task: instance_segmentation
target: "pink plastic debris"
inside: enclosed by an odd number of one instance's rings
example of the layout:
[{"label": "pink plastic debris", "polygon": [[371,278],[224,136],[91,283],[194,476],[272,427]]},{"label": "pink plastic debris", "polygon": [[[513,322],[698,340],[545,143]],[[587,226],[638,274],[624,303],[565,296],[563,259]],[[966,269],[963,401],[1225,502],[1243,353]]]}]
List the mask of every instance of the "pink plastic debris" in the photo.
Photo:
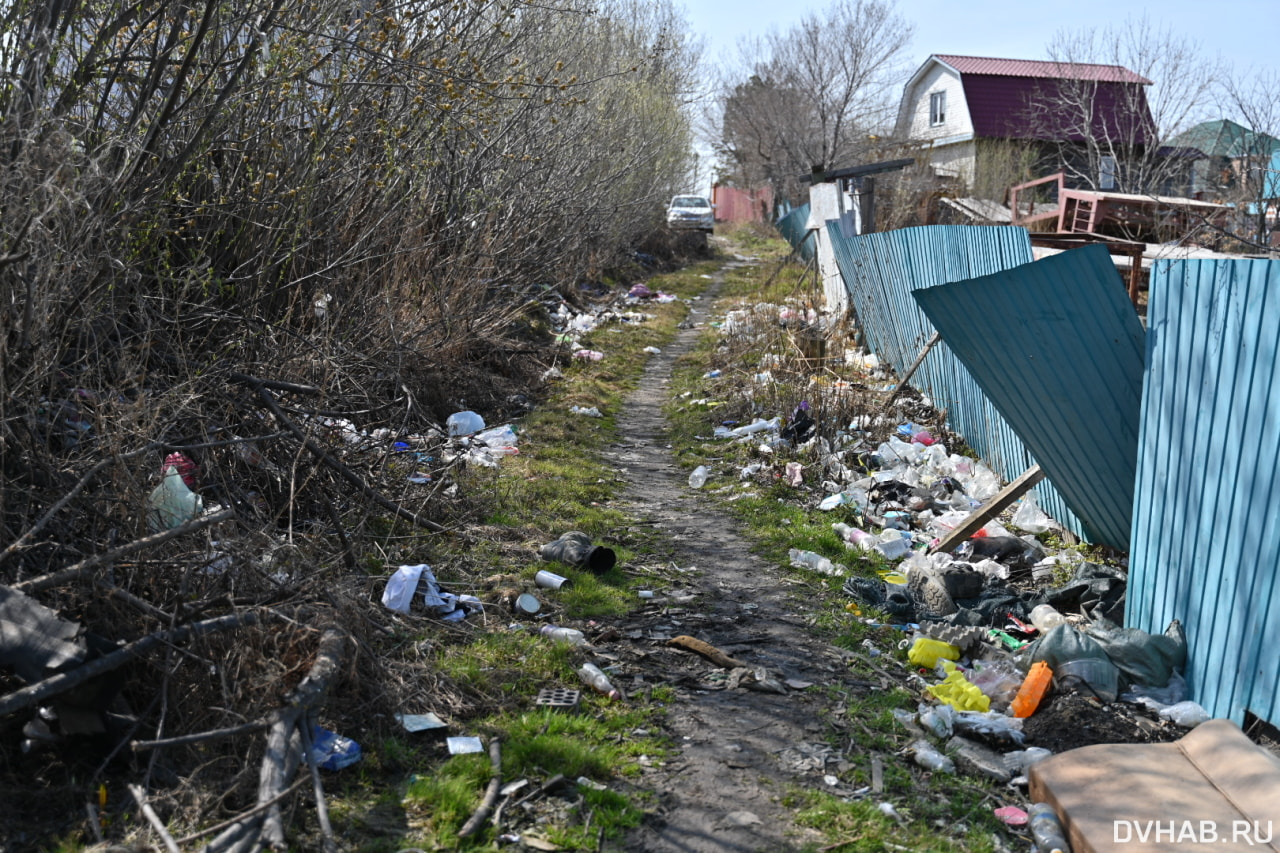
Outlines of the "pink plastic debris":
[{"label": "pink plastic debris", "polygon": [[198,466],[191,459],[181,452],[174,452],[165,457],[161,470],[164,471],[171,467],[175,469],[189,489],[196,489],[198,484]]},{"label": "pink plastic debris", "polygon": [[1027,824],[1029,820],[1027,812],[1015,806],[1005,806],[994,810],[994,815],[1008,826],[1022,826]]}]

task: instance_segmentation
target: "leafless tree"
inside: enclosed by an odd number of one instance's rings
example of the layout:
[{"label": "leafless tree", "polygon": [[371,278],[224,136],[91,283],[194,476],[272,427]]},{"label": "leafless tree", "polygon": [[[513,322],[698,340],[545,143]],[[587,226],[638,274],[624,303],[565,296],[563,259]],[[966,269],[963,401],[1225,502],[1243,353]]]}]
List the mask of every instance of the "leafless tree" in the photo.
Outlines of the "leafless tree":
[{"label": "leafless tree", "polygon": [[740,44],[738,66],[721,80],[717,101],[721,118],[717,150],[733,176],[746,183],[770,179],[781,196],[796,194],[794,179],[818,163],[829,166],[848,165],[877,140],[867,140],[891,120],[913,26],[897,13],[892,0],[837,0],[824,11],[807,15],[789,29]]},{"label": "leafless tree", "polygon": [[1221,89],[1223,114],[1234,117],[1246,131],[1238,141],[1239,147],[1229,166],[1233,174],[1235,187],[1230,200],[1236,202],[1241,213],[1239,231],[1233,235],[1260,248],[1269,247],[1280,205],[1280,174],[1277,170],[1277,155],[1280,150],[1280,102],[1275,94],[1280,91],[1280,73],[1275,69],[1252,69],[1224,76]]},{"label": "leafless tree", "polygon": [[1117,65],[1151,81],[1150,85],[1108,79],[1064,80],[1049,87],[1028,108],[1043,137],[1055,140],[1058,162],[1065,168],[1069,181],[1077,186],[1123,192],[1149,193],[1168,192],[1179,165],[1160,150],[1160,142],[1207,117],[1212,106],[1213,87],[1220,73],[1220,61],[1206,56],[1197,41],[1152,23],[1146,16],[1128,19],[1121,26],[1058,31],[1048,46],[1048,54],[1055,62]]}]

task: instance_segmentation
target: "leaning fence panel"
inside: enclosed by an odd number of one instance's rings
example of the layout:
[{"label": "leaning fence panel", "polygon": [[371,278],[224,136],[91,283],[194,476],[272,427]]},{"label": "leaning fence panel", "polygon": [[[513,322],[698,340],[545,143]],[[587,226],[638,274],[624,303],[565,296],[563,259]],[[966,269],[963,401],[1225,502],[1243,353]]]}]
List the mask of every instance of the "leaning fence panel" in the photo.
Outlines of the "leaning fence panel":
[{"label": "leaning fence panel", "polygon": [[[1033,261],[1029,236],[1023,228],[972,226],[926,226],[845,238],[838,227],[829,227],[833,248],[849,294],[851,306],[862,324],[869,348],[901,374],[913,361],[936,330],[911,295],[913,291],[1007,270]],[[1009,424],[1005,421],[945,342],[934,347],[922,364],[912,382],[946,413],[948,426],[962,437],[1001,476],[1011,481],[1037,462]],[[1087,540],[1086,529],[1050,482],[1045,481],[1035,488],[1041,506],[1067,529]],[[998,335],[1000,318],[990,332]]]},{"label": "leaning fence panel", "polygon": [[[1144,331],[1105,247],[1088,246],[995,274],[913,291],[913,296],[988,397],[1037,458],[1050,481],[1081,520],[1090,540],[1124,550],[1129,546],[1144,358]],[[990,327],[998,319],[998,334]]]}]

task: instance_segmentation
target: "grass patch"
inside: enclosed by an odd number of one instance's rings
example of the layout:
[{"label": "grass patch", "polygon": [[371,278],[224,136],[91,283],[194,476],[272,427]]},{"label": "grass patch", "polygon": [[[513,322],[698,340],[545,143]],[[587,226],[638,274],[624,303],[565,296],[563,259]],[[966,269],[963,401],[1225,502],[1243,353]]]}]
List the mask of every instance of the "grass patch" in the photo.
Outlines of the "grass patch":
[{"label": "grass patch", "polygon": [[[520,452],[496,469],[470,469],[458,476],[458,510],[483,519],[494,535],[424,537],[392,520],[380,534],[381,554],[366,565],[371,575],[382,576],[398,562],[432,562],[442,582],[501,574],[528,582],[541,567],[565,576],[572,582],[559,592],[542,594],[554,602],[560,624],[616,618],[634,607],[636,587],[649,584],[635,565],[661,548],[658,534],[648,528],[633,528],[629,517],[612,506],[625,479],[599,458],[602,450],[618,437],[615,418],[626,396],[637,387],[648,357],[644,347],[664,347],[690,312],[685,301],[628,308],[651,316],[643,324],[606,324],[581,338],[584,347],[606,353],[602,362],[567,361],[547,401],[517,424]],[[419,649],[426,670],[462,702],[453,733],[502,738],[503,782],[527,778],[535,786],[556,774],[608,784],[604,791],[583,785],[547,798],[545,837],[567,850],[595,850],[600,830],[610,839],[637,825],[644,814],[625,780],[640,774],[640,755],[660,762],[669,748],[660,738],[635,733],[656,728],[653,718],[674,697],[670,688],[654,687],[650,703],[617,703],[584,690],[581,712],[570,715],[535,709],[534,698],[546,686],[581,687],[575,671],[589,655],[537,635],[535,622],[520,631],[506,628],[503,615],[492,610],[487,630],[445,634],[433,625],[427,635],[400,641]],[[332,788],[334,823],[343,835],[360,838],[359,849],[493,849],[492,826],[461,842],[456,834],[477,805],[490,776],[488,755],[446,756],[441,745],[395,736],[366,743],[366,761],[336,779]],[[619,566],[602,575],[537,560],[536,548],[569,530],[581,530],[618,552]],[[712,260],[649,281],[650,288],[687,299],[704,290],[722,261]],[[605,417],[599,419],[570,414],[570,406],[597,407]]]}]

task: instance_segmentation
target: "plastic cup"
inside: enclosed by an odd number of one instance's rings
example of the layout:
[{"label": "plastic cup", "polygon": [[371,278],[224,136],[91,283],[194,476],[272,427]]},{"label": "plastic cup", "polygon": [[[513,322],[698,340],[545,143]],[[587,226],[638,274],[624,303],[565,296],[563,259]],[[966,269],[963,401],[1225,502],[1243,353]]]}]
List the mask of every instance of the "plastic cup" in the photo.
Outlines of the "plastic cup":
[{"label": "plastic cup", "polygon": [[1054,670],[1054,677],[1062,684],[1069,678],[1077,679],[1087,685],[1085,692],[1092,690],[1101,701],[1108,703],[1115,701],[1118,691],[1118,682],[1119,672],[1117,667],[1109,661],[1095,658],[1084,658],[1060,663]]}]

